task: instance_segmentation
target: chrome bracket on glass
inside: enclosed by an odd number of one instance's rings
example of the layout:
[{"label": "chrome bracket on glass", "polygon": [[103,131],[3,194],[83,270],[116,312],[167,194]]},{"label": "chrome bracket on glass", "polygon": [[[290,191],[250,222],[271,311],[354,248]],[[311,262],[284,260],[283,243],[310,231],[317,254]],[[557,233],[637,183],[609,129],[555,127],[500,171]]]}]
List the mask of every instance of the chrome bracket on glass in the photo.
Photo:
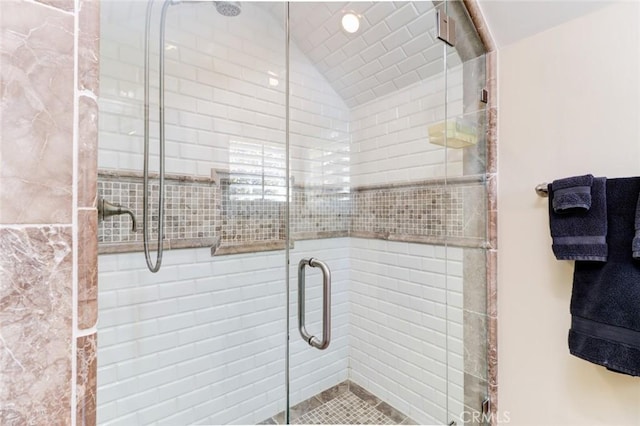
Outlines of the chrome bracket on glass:
[{"label": "chrome bracket on glass", "polygon": [[[309,345],[321,350],[325,349],[329,346],[331,337],[331,274],[328,266],[323,262],[313,258],[303,259],[299,262],[298,269],[298,328],[301,336]],[[306,329],[305,320],[305,313],[306,309],[305,302],[305,269],[307,265],[314,268],[319,266],[323,275],[323,315],[322,340],[315,336],[309,334]]]}]

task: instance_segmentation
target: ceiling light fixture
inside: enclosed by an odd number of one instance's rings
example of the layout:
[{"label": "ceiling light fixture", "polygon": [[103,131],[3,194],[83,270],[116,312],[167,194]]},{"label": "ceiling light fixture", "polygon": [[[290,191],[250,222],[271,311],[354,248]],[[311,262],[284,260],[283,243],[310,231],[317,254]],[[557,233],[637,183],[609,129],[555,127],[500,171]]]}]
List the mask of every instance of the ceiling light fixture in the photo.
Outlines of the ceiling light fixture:
[{"label": "ceiling light fixture", "polygon": [[353,12],[346,12],[343,16],[341,20],[342,27],[347,33],[352,34],[356,33],[360,27],[360,17]]}]

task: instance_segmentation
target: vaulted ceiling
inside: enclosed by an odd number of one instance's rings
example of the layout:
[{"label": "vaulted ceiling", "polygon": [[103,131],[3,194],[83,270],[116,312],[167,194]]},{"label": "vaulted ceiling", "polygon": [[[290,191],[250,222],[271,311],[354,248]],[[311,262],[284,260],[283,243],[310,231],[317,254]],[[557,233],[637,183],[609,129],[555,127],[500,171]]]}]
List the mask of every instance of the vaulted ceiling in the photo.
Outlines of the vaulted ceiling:
[{"label": "vaulted ceiling", "polygon": [[[361,2],[339,3],[332,2],[290,3],[291,35],[295,43],[325,77],[348,106],[352,107],[408,86],[416,82],[442,72],[444,68],[443,56],[446,45],[435,36],[436,17],[433,1],[420,1],[415,2]],[[349,34],[341,28],[341,18],[348,10],[361,16],[360,30],[355,34]],[[455,60],[456,54],[449,58]]]}]

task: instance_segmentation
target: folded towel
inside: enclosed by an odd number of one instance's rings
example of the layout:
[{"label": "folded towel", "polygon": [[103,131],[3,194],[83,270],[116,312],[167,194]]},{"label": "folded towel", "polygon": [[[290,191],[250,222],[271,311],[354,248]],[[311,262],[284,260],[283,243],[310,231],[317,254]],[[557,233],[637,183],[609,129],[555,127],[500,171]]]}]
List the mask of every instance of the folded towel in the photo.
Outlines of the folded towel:
[{"label": "folded towel", "polygon": [[632,241],[632,256],[636,259],[640,259],[640,194],[636,203],[635,218],[635,232],[634,237]]},{"label": "folded towel", "polygon": [[607,225],[606,178],[594,178],[591,188],[591,206],[589,210],[579,209],[574,209],[568,212],[558,213],[553,209],[553,200],[555,196],[555,189],[552,183],[548,188],[550,200],[549,205],[550,227],[553,240],[552,250],[558,260],[581,260],[606,262],[608,249],[606,241]]},{"label": "folded towel", "polygon": [[561,213],[569,211],[573,209],[580,209],[589,210],[591,206],[591,195],[593,179],[593,175],[589,174],[588,175],[578,176],[561,179],[553,181],[552,186],[554,191],[553,206],[555,213]]},{"label": "folded towel", "polygon": [[609,249],[607,262],[575,262],[571,303],[572,322],[569,337],[569,347],[572,354],[613,371],[634,376],[640,376],[640,262],[634,261],[629,247],[635,234],[636,201],[640,192],[640,177],[632,178],[608,179],[606,185],[608,226],[607,241]]}]

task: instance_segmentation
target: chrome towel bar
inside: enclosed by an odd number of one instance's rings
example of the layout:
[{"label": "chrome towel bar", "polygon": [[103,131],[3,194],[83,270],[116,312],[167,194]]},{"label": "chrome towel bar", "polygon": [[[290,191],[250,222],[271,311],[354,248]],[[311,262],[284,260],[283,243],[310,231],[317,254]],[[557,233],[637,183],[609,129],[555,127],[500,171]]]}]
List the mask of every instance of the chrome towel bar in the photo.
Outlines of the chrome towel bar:
[{"label": "chrome towel bar", "polygon": [[543,183],[538,185],[535,187],[535,191],[539,197],[548,197],[549,193],[548,192],[548,185],[547,183]]}]

